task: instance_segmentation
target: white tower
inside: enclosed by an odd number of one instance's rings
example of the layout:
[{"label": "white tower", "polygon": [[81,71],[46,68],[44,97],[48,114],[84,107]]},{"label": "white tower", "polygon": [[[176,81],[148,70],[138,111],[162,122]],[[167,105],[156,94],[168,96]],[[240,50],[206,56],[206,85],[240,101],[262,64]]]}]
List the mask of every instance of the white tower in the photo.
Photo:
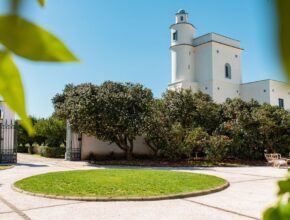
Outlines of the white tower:
[{"label": "white tower", "polygon": [[196,30],[194,26],[188,22],[188,14],[183,10],[179,10],[176,14],[176,23],[170,26],[171,32],[171,48],[170,46],[171,54],[172,71],[171,84],[172,84],[184,81],[188,82],[192,82],[195,80],[194,73],[194,48],[193,43],[194,35]]}]

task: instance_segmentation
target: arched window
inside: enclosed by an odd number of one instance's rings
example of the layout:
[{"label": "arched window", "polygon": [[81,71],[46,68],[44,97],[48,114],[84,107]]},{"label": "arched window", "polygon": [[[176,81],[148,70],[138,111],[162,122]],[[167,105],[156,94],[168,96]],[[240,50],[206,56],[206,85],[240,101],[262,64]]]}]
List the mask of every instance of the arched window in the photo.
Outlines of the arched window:
[{"label": "arched window", "polygon": [[231,79],[231,68],[230,64],[226,63],[225,66],[225,78]]},{"label": "arched window", "polygon": [[181,15],[180,20],[183,21],[184,19],[183,15],[182,17]]}]

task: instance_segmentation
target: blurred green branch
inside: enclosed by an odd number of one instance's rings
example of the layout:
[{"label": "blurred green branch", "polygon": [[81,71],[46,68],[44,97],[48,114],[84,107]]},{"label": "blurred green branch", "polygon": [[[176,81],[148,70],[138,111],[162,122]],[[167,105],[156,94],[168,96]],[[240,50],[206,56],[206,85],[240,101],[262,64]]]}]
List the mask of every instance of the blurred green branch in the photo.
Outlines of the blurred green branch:
[{"label": "blurred green branch", "polygon": [[[18,114],[21,119],[21,123],[31,136],[34,132],[30,118],[27,116],[24,91],[20,74],[15,63],[14,63],[12,55],[14,54],[27,59],[34,61],[62,62],[79,61],[60,40],[55,36],[41,27],[31,22],[20,16],[21,6],[27,2],[20,0],[10,0],[10,13],[7,15],[0,15],[0,44],[4,47],[0,52],[0,94],[9,107]],[[39,4],[42,8],[45,4],[45,0],[38,0]]]}]

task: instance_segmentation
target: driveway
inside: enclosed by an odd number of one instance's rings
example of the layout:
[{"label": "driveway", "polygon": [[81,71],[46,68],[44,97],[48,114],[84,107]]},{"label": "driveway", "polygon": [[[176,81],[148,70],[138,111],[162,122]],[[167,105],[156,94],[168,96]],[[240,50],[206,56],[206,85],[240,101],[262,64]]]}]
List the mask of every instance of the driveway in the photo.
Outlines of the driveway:
[{"label": "driveway", "polygon": [[109,168],[101,166],[91,166],[85,162],[71,162],[58,159],[51,159],[22,154],[18,154],[18,163],[14,168],[6,170],[0,171],[0,219],[6,220],[10,219],[17,220],[29,219],[38,220],[47,219],[54,220],[63,219],[61,220],[104,219],[124,219],[128,220],[143,219],[164,219],[168,220],[172,219],[213,220],[232,220],[261,219],[261,214],[266,207],[275,202],[277,189],[276,183],[280,178],[284,177],[286,173],[286,169],[279,169],[268,167],[246,167],[224,168],[220,167],[212,168],[148,168],[151,169],[164,169],[216,175],[230,181],[230,187],[223,191],[209,195],[182,199],[158,201],[136,202],[91,202],[59,200],[35,197],[16,192],[11,189],[11,184],[20,179],[30,176],[47,172],[71,170]]}]

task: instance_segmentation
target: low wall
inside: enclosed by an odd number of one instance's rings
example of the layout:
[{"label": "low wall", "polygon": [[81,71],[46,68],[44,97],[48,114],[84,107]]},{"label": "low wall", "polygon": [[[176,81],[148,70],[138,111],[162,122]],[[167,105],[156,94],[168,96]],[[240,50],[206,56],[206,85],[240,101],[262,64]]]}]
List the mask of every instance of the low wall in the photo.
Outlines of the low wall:
[{"label": "low wall", "polygon": [[[90,136],[83,135],[82,138],[82,142],[81,159],[84,160],[88,157],[90,153],[94,153],[94,154],[103,156],[108,155],[112,154],[110,153],[120,154],[124,153],[117,145],[113,143],[111,144],[108,142],[101,141],[94,137]],[[146,144],[143,137],[139,136],[134,141],[134,146],[133,153],[136,155],[151,155],[152,153]]]}]

